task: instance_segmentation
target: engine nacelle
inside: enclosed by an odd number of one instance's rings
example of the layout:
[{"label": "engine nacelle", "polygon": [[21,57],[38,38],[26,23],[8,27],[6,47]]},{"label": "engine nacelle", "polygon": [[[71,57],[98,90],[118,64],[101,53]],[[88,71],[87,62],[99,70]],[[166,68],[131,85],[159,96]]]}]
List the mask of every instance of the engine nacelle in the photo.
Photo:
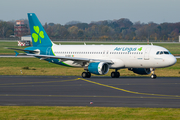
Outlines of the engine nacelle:
[{"label": "engine nacelle", "polygon": [[137,74],[143,75],[147,75],[151,73],[152,69],[151,71],[151,68],[128,68],[128,70],[130,70]]},{"label": "engine nacelle", "polygon": [[89,72],[94,74],[99,75],[107,74],[109,70],[109,65],[107,63],[101,62],[93,62],[95,63],[90,63],[88,67],[88,70]]}]

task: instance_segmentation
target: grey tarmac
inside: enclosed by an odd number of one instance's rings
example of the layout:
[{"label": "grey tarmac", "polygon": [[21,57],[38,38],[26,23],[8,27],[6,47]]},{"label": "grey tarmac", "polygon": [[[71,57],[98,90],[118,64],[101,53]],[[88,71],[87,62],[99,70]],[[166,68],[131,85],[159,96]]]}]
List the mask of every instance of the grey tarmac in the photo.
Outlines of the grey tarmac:
[{"label": "grey tarmac", "polygon": [[114,78],[102,76],[98,77],[94,76],[90,78],[84,79],[79,76],[0,76],[0,105],[3,106],[88,106],[111,107],[140,107],[173,108],[180,108],[180,78],[176,77],[159,77],[156,79],[151,79],[148,77],[126,77]]}]

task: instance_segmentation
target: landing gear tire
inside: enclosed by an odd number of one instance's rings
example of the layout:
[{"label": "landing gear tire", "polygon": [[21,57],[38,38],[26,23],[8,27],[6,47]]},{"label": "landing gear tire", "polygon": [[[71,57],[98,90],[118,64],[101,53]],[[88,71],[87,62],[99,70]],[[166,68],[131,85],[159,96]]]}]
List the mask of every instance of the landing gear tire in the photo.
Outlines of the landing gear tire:
[{"label": "landing gear tire", "polygon": [[82,74],[82,78],[86,78],[87,76],[86,72],[83,72]]},{"label": "landing gear tire", "polygon": [[115,72],[112,72],[111,75],[112,78],[115,78]]},{"label": "landing gear tire", "polygon": [[112,72],[111,75],[112,78],[119,78],[120,74],[119,72]]},{"label": "landing gear tire", "polygon": [[116,78],[119,78],[120,77],[120,73],[118,72],[116,72]]},{"label": "landing gear tire", "polygon": [[157,76],[154,74],[152,74],[151,77],[152,79],[156,79]]},{"label": "landing gear tire", "polygon": [[89,72],[83,72],[82,74],[82,78],[90,78],[91,77],[91,73]]},{"label": "landing gear tire", "polygon": [[90,78],[91,77],[91,73],[89,72],[85,73],[87,74],[87,78]]}]

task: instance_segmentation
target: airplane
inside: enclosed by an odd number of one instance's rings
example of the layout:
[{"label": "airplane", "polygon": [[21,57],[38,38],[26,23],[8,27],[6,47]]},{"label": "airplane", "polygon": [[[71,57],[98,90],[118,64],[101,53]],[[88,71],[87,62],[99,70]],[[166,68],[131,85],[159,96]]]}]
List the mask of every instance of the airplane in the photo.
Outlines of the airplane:
[{"label": "airplane", "polygon": [[[40,60],[44,60],[53,63],[69,67],[82,67],[86,71],[80,75],[84,78],[90,78],[92,74],[100,75],[104,75],[108,73],[109,69],[114,69],[115,71],[111,73],[111,78],[119,78],[120,74],[118,70],[126,68],[131,71],[137,74],[144,75],[151,74],[151,78],[154,79],[157,77],[155,73],[155,68],[162,68],[171,66],[175,64],[177,60],[167,49],[159,46],[151,45],[85,45],[57,45],[52,42],[48,36],[40,22],[35,14],[36,13],[28,13],[28,17],[33,47],[28,47],[24,49],[8,48],[10,49],[24,51],[24,54],[29,56],[33,56],[40,59]],[[16,56],[23,53],[19,53],[15,51]]]}]

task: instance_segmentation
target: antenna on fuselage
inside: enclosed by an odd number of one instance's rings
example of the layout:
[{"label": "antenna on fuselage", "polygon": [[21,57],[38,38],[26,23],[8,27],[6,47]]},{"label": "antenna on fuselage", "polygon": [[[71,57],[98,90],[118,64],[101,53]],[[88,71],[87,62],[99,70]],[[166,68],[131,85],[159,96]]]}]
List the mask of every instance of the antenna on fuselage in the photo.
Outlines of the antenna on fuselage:
[{"label": "antenna on fuselage", "polygon": [[153,43],[150,44],[153,46]]},{"label": "antenna on fuselage", "polygon": [[84,44],[85,45],[86,45],[85,41]]}]

